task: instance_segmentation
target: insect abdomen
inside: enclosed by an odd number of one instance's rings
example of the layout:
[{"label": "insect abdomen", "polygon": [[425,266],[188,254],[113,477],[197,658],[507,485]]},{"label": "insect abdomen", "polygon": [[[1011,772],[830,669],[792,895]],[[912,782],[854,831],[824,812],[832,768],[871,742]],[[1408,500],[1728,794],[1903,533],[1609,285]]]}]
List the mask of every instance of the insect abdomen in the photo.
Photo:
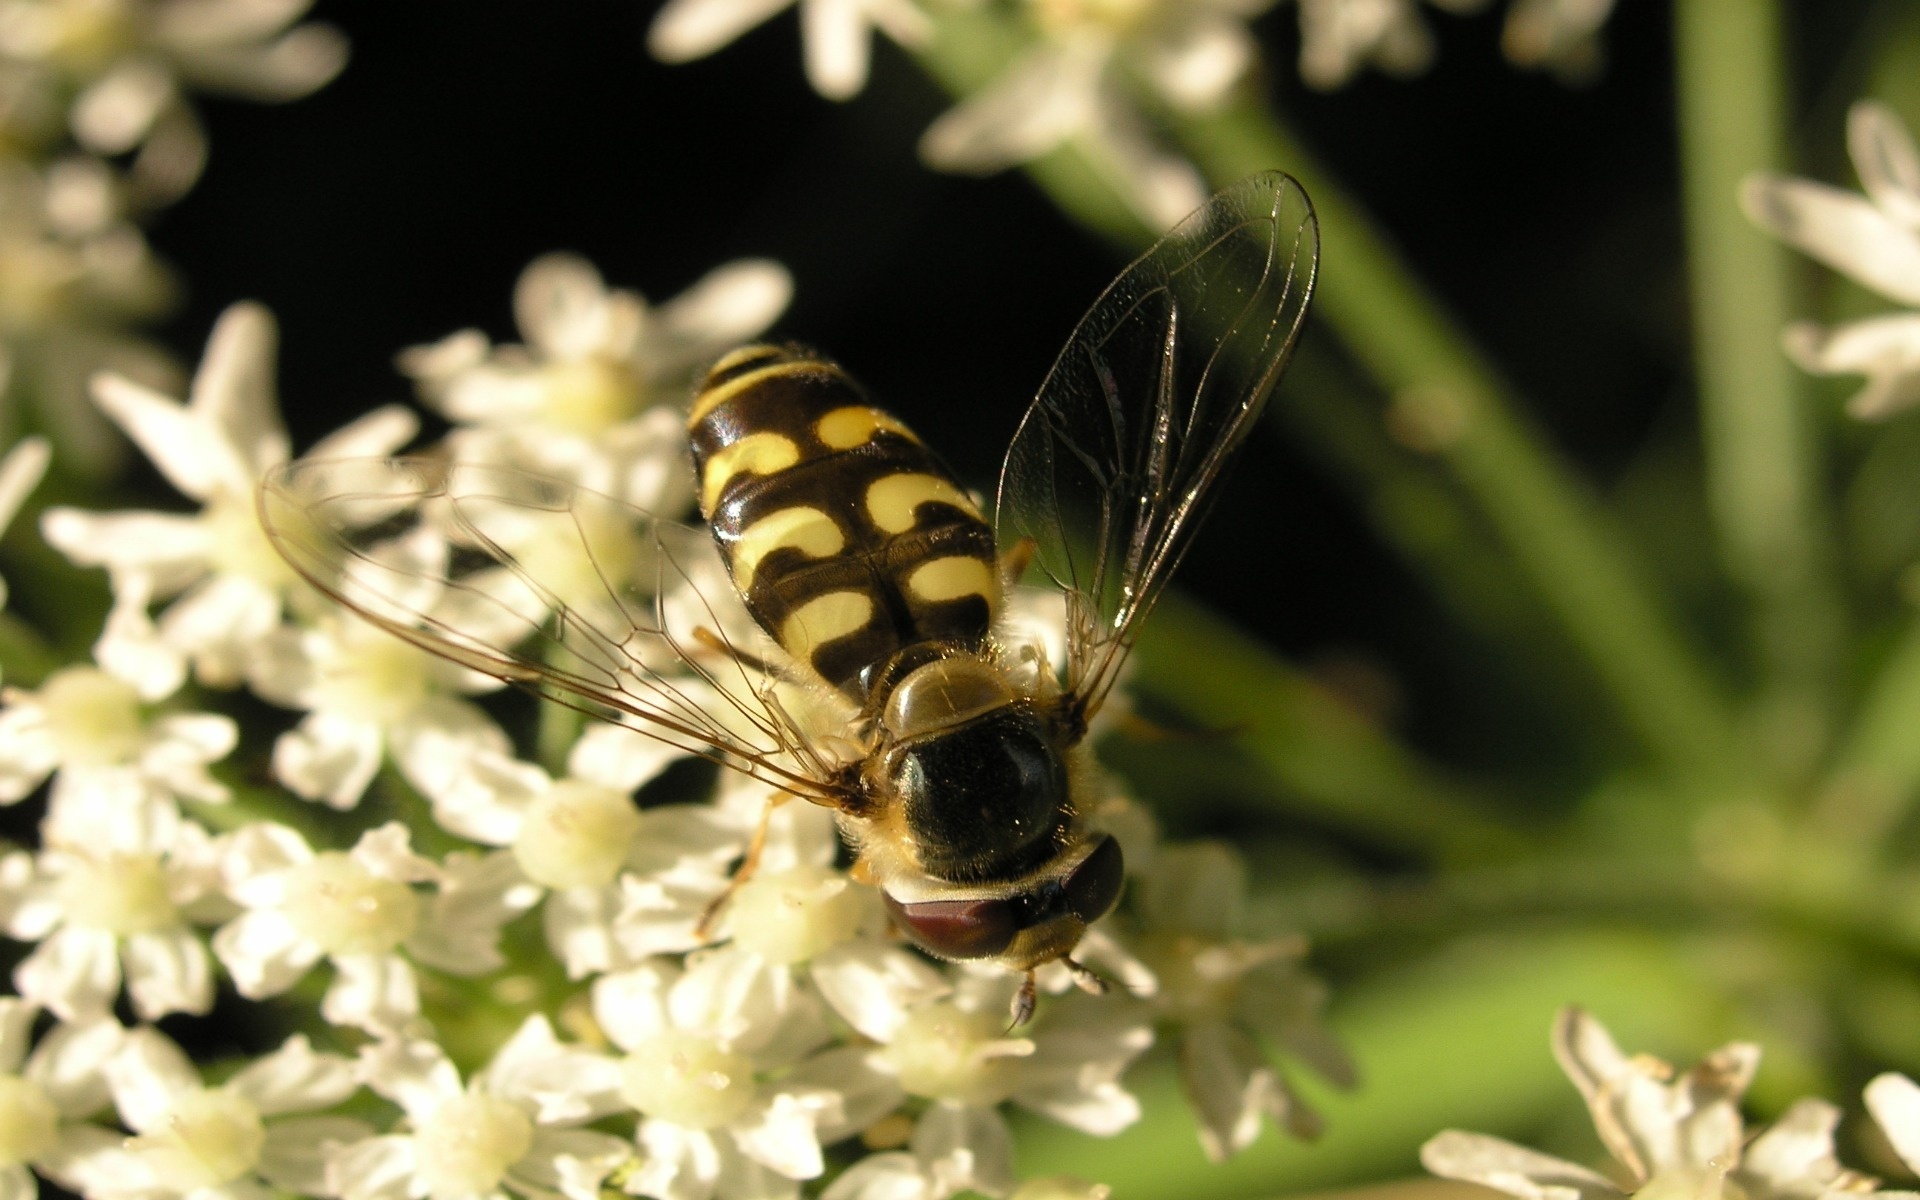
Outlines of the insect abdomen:
[{"label": "insect abdomen", "polygon": [[992,535],[974,503],[909,429],[867,401],[864,393],[839,367],[800,348],[759,345],[733,352],[713,367],[695,399],[688,419],[701,507],[751,614],[788,652],[837,687],[863,701],[874,672],[906,646],[938,641],[978,650],[988,631],[998,596]]}]

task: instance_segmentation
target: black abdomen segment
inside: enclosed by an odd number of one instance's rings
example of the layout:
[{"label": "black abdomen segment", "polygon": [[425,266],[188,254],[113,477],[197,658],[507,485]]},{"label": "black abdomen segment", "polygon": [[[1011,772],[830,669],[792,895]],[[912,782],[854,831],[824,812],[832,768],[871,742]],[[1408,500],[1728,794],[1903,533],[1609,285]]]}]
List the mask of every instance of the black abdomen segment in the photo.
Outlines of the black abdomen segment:
[{"label": "black abdomen segment", "polygon": [[869,403],[864,393],[839,367],[798,348],[761,345],[733,352],[713,367],[694,401],[688,422],[701,507],[753,618],[794,657],[855,699],[864,701],[868,674],[906,646],[943,641],[978,650],[986,637],[999,594],[991,532],[971,500],[907,427]]}]

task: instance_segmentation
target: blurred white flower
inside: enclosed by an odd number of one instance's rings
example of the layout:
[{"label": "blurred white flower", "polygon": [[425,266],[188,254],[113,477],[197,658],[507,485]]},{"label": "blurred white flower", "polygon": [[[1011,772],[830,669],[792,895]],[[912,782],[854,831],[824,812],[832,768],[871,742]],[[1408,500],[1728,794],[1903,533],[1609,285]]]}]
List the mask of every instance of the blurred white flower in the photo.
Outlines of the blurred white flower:
[{"label": "blurred white flower", "polygon": [[[414,960],[457,975],[479,974],[500,966],[497,944],[500,926],[533,901],[506,856],[456,856],[443,867],[412,853],[406,828],[393,822],[364,834],[350,852],[314,852],[298,834],[283,826],[254,822],[230,837],[222,869],[228,894],[247,911],[215,933],[212,948],[243,997],[256,999],[285,992],[325,957],[337,973],[320,1007],[326,1020],[383,1034],[404,1029],[420,1011]],[[419,891],[420,884],[437,884],[433,892]]]},{"label": "blurred white flower", "polygon": [[148,699],[135,683],[95,667],[79,665],[59,669],[34,690],[6,689],[7,706],[0,713],[0,805],[23,799],[55,772],[49,810],[57,814],[70,795],[115,796],[127,810],[149,803],[170,803],[176,797],[216,803],[227,799],[227,789],[208,774],[207,765],[225,757],[237,742],[237,729],[230,717],[188,712],[150,714],[145,707]]},{"label": "blurred white flower", "polygon": [[136,1014],[148,1021],[176,1012],[205,1013],[213,1002],[213,964],[194,922],[216,920],[226,909],[219,896],[216,846],[202,828],[182,819],[170,801],[128,807],[111,796],[69,796],[63,810],[48,816],[44,848],[32,857],[28,872],[25,853],[10,856],[0,875],[0,925],[10,937],[39,943],[13,973],[20,995],[70,1021],[109,1013],[124,983]]},{"label": "blurred white flower", "polygon": [[[1368,64],[1400,77],[1418,74],[1429,66],[1434,52],[1433,38],[1419,14],[1419,0],[1299,0],[1301,43],[1299,69],[1302,79],[1312,87],[1325,90],[1342,86]],[[1485,0],[1428,0],[1438,8],[1455,13],[1470,13],[1484,6]]]},{"label": "blurred white flower", "polygon": [[32,400],[40,426],[60,448],[63,468],[85,475],[101,475],[124,456],[120,441],[84,397],[88,378],[99,369],[116,370],[155,379],[171,379],[174,368],[165,353],[125,332],[129,322],[158,314],[171,302],[175,286],[170,275],[153,256],[143,235],[126,220],[121,191],[109,168],[97,160],[75,157],[40,167],[0,154],[0,378],[9,394]]},{"label": "blurred white flower", "polygon": [[[1848,146],[1866,195],[1843,191],[1817,182],[1762,173],[1747,177],[1739,198],[1748,217],[1760,228],[1898,303],[1920,308],[1920,152],[1896,114],[1882,104],[1865,101],[1853,105],[1848,122]],[[1850,414],[1876,420],[1920,403],[1920,312],[1911,311],[1867,318],[1828,328],[1806,321],[1793,324],[1782,334],[1785,351],[1802,369],[1818,374],[1865,374],[1868,385],[1847,403]]]},{"label": "blurred white flower", "polygon": [[561,1046],[543,1016],[529,1017],[486,1067],[463,1085],[458,1072],[439,1046],[427,1040],[390,1038],[362,1049],[358,1066],[360,1079],[405,1110],[408,1130],[359,1141],[332,1154],[322,1194],[349,1200],[387,1200],[404,1196],[485,1197],[508,1193],[543,1200],[559,1195],[571,1200],[597,1200],[604,1177],[633,1157],[632,1144],[613,1135],[578,1128],[597,1114],[577,1097],[580,1075],[596,1057]]},{"label": "blurred white flower", "polygon": [[38,1009],[17,997],[0,996],[0,1194],[15,1200],[34,1200],[38,1193],[34,1172],[73,1192],[91,1195],[117,1178],[123,1134],[88,1120],[106,1108],[110,1099],[103,1068],[121,1046],[125,1031],[110,1017],[54,1026],[34,1045],[32,1028]]},{"label": "blurred white flower", "polygon": [[50,81],[53,88],[72,97],[65,118],[76,140],[90,152],[108,156],[134,155],[130,179],[151,203],[174,199],[192,185],[205,161],[205,138],[182,93],[194,88],[263,101],[291,101],[329,82],[346,61],[346,41],[335,29],[318,23],[293,25],[310,5],[305,0],[0,0],[0,67]]},{"label": "blurred white flower", "polygon": [[515,287],[514,308],[525,345],[494,346],[478,330],[463,330],[431,345],[411,348],[400,355],[400,369],[415,378],[424,400],[459,426],[447,441],[462,462],[509,464],[565,478],[655,512],[676,513],[691,501],[691,477],[686,461],[684,421],[694,373],[723,351],[762,332],[785,309],[792,292],[786,269],[768,260],[744,259],[716,269],[680,296],[656,308],[635,292],[608,288],[594,266],[574,254],[550,254],[530,263]]},{"label": "blurred white flower", "polygon": [[1296,1137],[1312,1137],[1319,1131],[1319,1120],[1286,1081],[1265,1047],[1283,1048],[1341,1087],[1353,1085],[1353,1065],[1321,1022],[1326,988],[1300,968],[1306,942],[1298,936],[1254,941],[1243,939],[1247,871],[1241,857],[1223,844],[1162,845],[1134,881],[1134,902],[1142,930],[1132,943],[1159,983],[1151,1001],[1157,1015],[1178,1030],[1177,1054],[1183,1087],[1198,1119],[1201,1143],[1209,1158],[1220,1162],[1252,1144],[1268,1117]]},{"label": "blurred white flower", "polygon": [[1865,1105],[1895,1151],[1910,1170],[1920,1171],[1920,1087],[1907,1077],[1896,1073],[1885,1073],[1871,1081],[1865,1091]]},{"label": "blurred white flower", "polygon": [[1625,1182],[1617,1182],[1588,1168],[1484,1135],[1447,1131],[1430,1140],[1422,1150],[1422,1163],[1436,1175],[1487,1186],[1527,1200],[1617,1200],[1625,1196],[1685,1196],[1700,1200],[1794,1200],[1871,1190],[1872,1181],[1838,1166],[1831,1137],[1840,1117],[1839,1109],[1820,1100],[1801,1099],[1771,1126],[1749,1140],[1739,1112],[1740,1101],[1759,1063],[1759,1048],[1743,1042],[1721,1047],[1677,1079],[1671,1066],[1647,1055],[1624,1055],[1601,1025],[1578,1008],[1567,1008],[1556,1019],[1553,1046],[1562,1066],[1585,1097],[1599,1136],[1621,1170]]},{"label": "blurred white flower", "polygon": [[[279,413],[274,380],[278,335],[272,315],[259,304],[243,303],[230,306],[218,319],[184,404],[119,375],[103,374],[93,382],[93,398],[178,490],[204,507],[195,515],[145,511],[101,513],[69,508],[50,509],[41,519],[46,539],[79,565],[106,567],[119,602],[99,649],[103,658],[126,656],[145,663],[157,681],[192,666],[199,681],[216,687],[235,687],[253,664],[263,640],[280,627],[289,598],[302,584],[264,536],[254,497],[262,473],[289,460],[291,446]],[[397,449],[413,436],[417,422],[404,409],[388,406],[358,419],[313,447],[319,457],[382,455]],[[146,619],[147,601],[153,596],[174,598],[156,625]]]},{"label": "blurred white flower", "polygon": [[1273,0],[1135,0],[1118,4],[1068,0],[1030,0],[1028,7],[1041,37],[993,80],[934,121],[919,143],[923,159],[935,169],[985,175],[1037,158],[1073,140],[1144,220],[1162,229],[1172,226],[1206,200],[1205,184],[1191,164],[1160,147],[1138,111],[1134,88],[1147,87],[1157,103],[1190,112],[1214,107],[1260,57],[1245,21],[1270,6]]},{"label": "blurred white flower", "polygon": [[300,1115],[339,1104],[359,1089],[349,1060],[313,1050],[304,1036],[294,1035],[271,1054],[243,1066],[217,1087],[208,1087],[180,1047],[155,1029],[132,1030],[105,1070],[122,1121],[133,1131],[120,1161],[126,1177],[103,1191],[110,1195],[207,1200],[254,1200],[270,1188],[295,1195],[324,1195],[326,1158],[335,1147],[361,1141],[374,1133],[365,1123],[350,1118]]},{"label": "blurred white flower", "polygon": [[1604,54],[1597,35],[1613,12],[1616,0],[1513,0],[1503,29],[1502,49],[1508,59],[1517,65],[1549,69],[1570,83],[1584,82],[1593,78],[1604,64]]},{"label": "blurred white flower", "polygon": [[[905,47],[918,47],[931,35],[931,21],[909,0],[798,0],[805,67],[809,82],[822,96],[841,101],[859,92],[867,80],[872,32],[883,32]],[[661,61],[676,63],[705,57],[797,1],[793,0],[670,0],[657,15],[647,37],[650,51]]]}]

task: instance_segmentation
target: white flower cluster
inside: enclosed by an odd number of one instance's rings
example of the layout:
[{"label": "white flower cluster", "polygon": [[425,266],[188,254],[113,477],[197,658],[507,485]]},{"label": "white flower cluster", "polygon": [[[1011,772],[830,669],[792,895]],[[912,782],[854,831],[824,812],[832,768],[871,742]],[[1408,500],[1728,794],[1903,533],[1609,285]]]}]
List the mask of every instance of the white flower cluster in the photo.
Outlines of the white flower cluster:
[{"label": "white flower cluster", "polygon": [[[273,318],[245,303],[222,316],[184,402],[112,374],[95,381],[97,404],[199,509],[196,513],[46,511],[43,535],[77,563],[105,568],[116,599],[94,659],[7,694],[0,715],[0,804],[45,803],[38,845],[0,856],[0,932],[30,946],[0,1007],[0,1196],[32,1197],[37,1177],[100,1200],[244,1199],[271,1191],[357,1200],[486,1197],[597,1199],[606,1188],[662,1200],[892,1200],[957,1194],[1105,1197],[1093,1184],[1018,1179],[1004,1106],[1015,1104],[1092,1134],[1114,1135],[1140,1115],[1121,1078],[1163,1029],[1173,1032],[1207,1152],[1221,1158],[1246,1146],[1271,1118],[1298,1134],[1314,1128],[1269,1054],[1282,1049],[1340,1082],[1351,1072],[1318,1020],[1324,996],[1299,965],[1299,941],[1243,939],[1244,868],[1226,848],[1162,846],[1143,816],[1116,800],[1110,823],[1136,869],[1137,902],[1082,943],[1085,959],[1123,986],[1102,997],[1078,992],[1061,964],[1041,974],[1046,1001],[1032,1027],[1007,1028],[1017,976],[929,961],[893,933],[878,893],[849,875],[831,813],[727,772],[703,800],[634,803],[684,752],[611,724],[571,730],[544,767],[525,759],[477,693],[499,685],[402,642],[320,597],[279,559],[260,528],[254,482],[292,453],[275,401]],[[736,262],[655,309],[573,257],[551,256],[529,267],[515,294],[525,345],[497,346],[473,331],[401,355],[426,400],[456,424],[437,453],[454,462],[534,468],[658,509],[688,504],[682,407],[694,370],[779,315],[790,285],[776,264]],[[150,1022],[266,1003],[300,1033],[269,1052],[210,1074]],[[396,407],[362,417],[314,447],[315,456],[386,456],[414,437],[416,421]],[[302,716],[266,751],[230,716],[196,709],[239,687]],[[471,595],[428,573],[409,592],[409,612],[472,630]],[[26,446],[0,470],[0,508],[17,504],[43,454]],[[444,545],[395,547],[410,563],[447,561]],[[229,755],[271,771],[271,785],[219,767]]]},{"label": "white flower cluster", "polygon": [[[1738,1107],[1759,1063],[1760,1049],[1749,1043],[1732,1043],[1715,1051],[1682,1075],[1652,1056],[1624,1054],[1597,1020],[1575,1007],[1560,1013],[1553,1032],[1554,1053],[1585,1099],[1600,1139],[1618,1166],[1619,1179],[1491,1136],[1453,1131],[1438,1134],[1423,1147],[1422,1162],[1437,1175],[1487,1186],[1525,1200],[1618,1200],[1626,1196],[1704,1200],[1787,1200],[1867,1194],[1910,1200],[1912,1191],[1881,1190],[1876,1179],[1839,1165],[1832,1137],[1843,1113],[1835,1105],[1812,1097],[1799,1100],[1771,1125],[1754,1134],[1745,1127]],[[1909,1170],[1920,1170],[1920,1088],[1904,1076],[1885,1073],[1866,1087],[1866,1105]]]},{"label": "white flower cluster", "polygon": [[[1760,174],[1746,180],[1740,198],[1750,219],[1766,231],[1893,301],[1920,309],[1920,151],[1897,115],[1882,104],[1860,101],[1848,115],[1848,144],[1865,195],[1855,194],[1813,181]],[[1920,404],[1920,310],[1867,317],[1830,328],[1799,321],[1783,333],[1783,348],[1802,369],[1822,375],[1866,375],[1868,385],[1848,402],[1849,413],[1864,419],[1879,419]]]},{"label": "white flower cluster", "polygon": [[298,99],[328,82],[345,63],[346,40],[328,25],[298,22],[311,0],[0,0],[0,280],[0,389],[35,402],[38,420],[62,448],[62,467],[73,473],[98,475],[122,452],[83,397],[88,377],[100,368],[162,381],[175,370],[166,356],[131,333],[131,324],[156,316],[172,301],[173,279],[151,253],[137,222],[184,194],[198,178],[206,157],[205,137],[187,93],[205,91],[269,101]]},{"label": "white flower cluster", "polygon": [[[1216,109],[1260,61],[1260,49],[1247,25],[1277,0],[1006,0],[1008,9],[1030,33],[1030,44],[988,82],[934,122],[920,141],[921,158],[934,169],[967,174],[993,174],[1073,143],[1145,221],[1167,229],[1206,200],[1207,188],[1193,165],[1161,144],[1144,112],[1202,113]],[[1403,77],[1424,71],[1434,55],[1434,41],[1420,14],[1420,0],[1299,0],[1300,77],[1316,89],[1337,89],[1369,65]],[[872,32],[878,30],[909,49],[924,49],[936,35],[942,10],[974,9],[981,0],[932,0],[925,9],[908,0],[799,0],[806,72],[820,94],[843,101],[865,86]],[[1592,75],[1601,61],[1597,35],[1612,12],[1613,0],[1512,0],[1502,46],[1515,64],[1548,68],[1572,80]],[[787,7],[787,0],[668,0],[652,24],[648,46],[662,61],[681,62],[705,56]],[[1487,0],[1427,0],[1456,15],[1480,10]]]}]

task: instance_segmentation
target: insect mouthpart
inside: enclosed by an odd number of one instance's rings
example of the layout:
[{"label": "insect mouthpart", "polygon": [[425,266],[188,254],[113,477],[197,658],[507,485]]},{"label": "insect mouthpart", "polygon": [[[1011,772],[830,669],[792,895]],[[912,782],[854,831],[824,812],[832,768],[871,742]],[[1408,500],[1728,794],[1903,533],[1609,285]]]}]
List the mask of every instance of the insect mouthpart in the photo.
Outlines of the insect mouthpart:
[{"label": "insect mouthpart", "polygon": [[1124,879],[1124,859],[1117,840],[1103,834],[1093,849],[1064,875],[1032,882],[1004,896],[904,902],[887,893],[886,902],[898,926],[920,949],[947,960],[992,959],[1014,970],[1027,970],[1070,954],[1090,925],[1113,908],[1119,897]]}]

